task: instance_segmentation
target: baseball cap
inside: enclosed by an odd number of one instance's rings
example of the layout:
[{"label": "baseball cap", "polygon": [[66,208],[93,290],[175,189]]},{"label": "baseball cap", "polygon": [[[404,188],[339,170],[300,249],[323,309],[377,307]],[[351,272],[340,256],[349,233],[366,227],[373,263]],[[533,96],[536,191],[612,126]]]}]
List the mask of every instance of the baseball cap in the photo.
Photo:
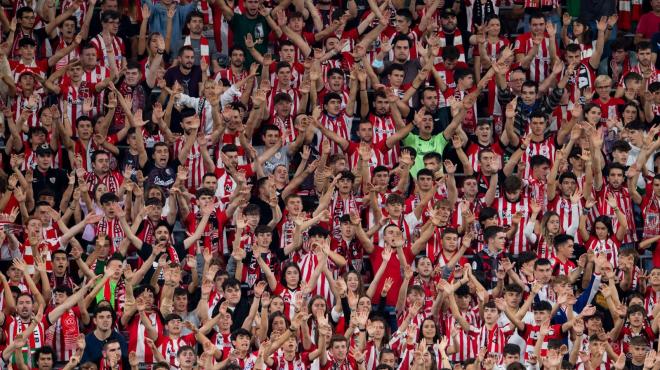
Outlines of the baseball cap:
[{"label": "baseball cap", "polygon": [[53,154],[53,152],[49,144],[42,144],[36,149],[36,153],[38,156],[51,155]]},{"label": "baseball cap", "polygon": [[444,8],[441,13],[441,17],[444,18],[452,16],[456,17],[457,15],[455,11],[451,8]]}]

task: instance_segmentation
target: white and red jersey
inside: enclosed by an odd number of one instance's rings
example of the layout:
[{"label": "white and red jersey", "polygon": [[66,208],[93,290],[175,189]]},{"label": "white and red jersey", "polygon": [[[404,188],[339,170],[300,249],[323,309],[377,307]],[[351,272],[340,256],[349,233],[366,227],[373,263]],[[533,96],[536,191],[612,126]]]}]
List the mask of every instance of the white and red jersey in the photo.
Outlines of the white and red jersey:
[{"label": "white and red jersey", "polygon": [[[49,68],[47,60],[33,60],[28,62],[21,60],[16,61],[12,60],[9,60],[9,64],[13,79],[16,83],[17,87],[17,91],[22,90],[19,83],[20,79],[20,75],[25,72],[29,72],[33,74],[37,75],[46,80]],[[44,93],[43,87],[39,81],[35,79],[34,88],[34,92],[38,94]]]},{"label": "white and red jersey", "polygon": [[159,351],[172,368],[179,368],[179,362],[177,356],[179,349],[183,346],[194,346],[197,342],[193,333],[177,338],[173,338],[170,336],[159,336],[158,340],[156,341],[156,345]]},{"label": "white and red jersey", "polygon": [[525,179],[530,178],[531,174],[531,157],[535,155],[540,155],[545,157],[549,159],[552,165],[554,161],[557,148],[556,137],[555,135],[550,135],[540,142],[530,141],[529,147],[525,151],[522,156],[521,162],[525,164],[525,170],[524,174],[522,178]]},{"label": "white and red jersey", "polygon": [[[96,94],[95,95],[96,84],[84,81],[80,81],[77,88],[74,83],[70,78],[66,77],[62,79],[60,87],[60,110],[64,111],[64,99],[67,103],[67,111],[64,113],[68,116],[73,127],[75,127],[76,121],[79,117],[86,115],[83,111],[84,100],[87,98],[94,98]],[[87,115],[95,113],[90,111]],[[72,129],[75,135],[75,128]]]},{"label": "white and red jersey", "polygon": [[534,201],[541,206],[541,214],[544,214],[547,209],[548,198],[547,191],[547,184],[545,180],[541,180],[531,177],[526,181],[526,185],[524,189],[525,194],[529,199]]},{"label": "white and red jersey", "polygon": [[95,172],[87,172],[85,176],[85,180],[89,186],[90,190],[95,189],[96,186],[101,183],[106,185],[108,189],[108,192],[117,192],[117,191],[123,182],[123,177],[121,173],[117,171],[111,171],[103,177],[98,176]]},{"label": "white and red jersey", "polygon": [[503,158],[504,152],[499,143],[498,142],[484,146],[476,142],[470,142],[465,152],[472,167],[475,172],[480,172],[479,154],[482,150],[487,148],[492,150],[496,154],[495,161],[500,163],[499,168],[503,168]]},{"label": "white and red jersey", "polygon": [[[335,117],[329,115],[327,112],[323,114],[320,119],[320,123],[329,130],[334,132],[338,135],[347,140],[350,140],[350,133],[352,125],[352,118],[343,111],[341,111],[339,115]],[[343,153],[342,149],[334,142],[330,140],[330,154],[339,154]],[[317,137],[317,150],[322,153],[323,147],[323,135],[319,133]]]},{"label": "white and red jersey", "polygon": [[531,214],[531,208],[529,198],[525,197],[521,197],[518,202],[514,203],[507,200],[505,196],[501,196],[495,200],[493,206],[498,212],[500,226],[510,226],[512,223],[512,218],[516,213],[520,212],[522,216],[518,229],[509,247],[509,253],[516,255],[529,250],[529,244],[526,237],[524,235],[524,227],[527,223]]},{"label": "white and red jersey", "polygon": [[[32,333],[27,335],[27,344],[21,349],[27,361],[28,366],[33,363],[32,358],[34,351],[46,345],[45,340],[46,337],[45,332],[47,321],[47,317],[45,314],[42,322],[38,322]],[[4,332],[7,344],[13,342],[15,337],[20,334],[25,332],[29,327],[31,320],[29,319],[23,319],[19,316],[7,316],[4,325]]]},{"label": "white and red jersey", "polygon": [[[219,199],[222,204],[228,204],[229,201],[237,186],[236,182],[225,168],[216,167],[215,171],[215,175],[217,179],[217,187],[215,195]],[[245,173],[245,177],[248,178],[252,177],[254,175],[253,166],[251,165],[240,165],[237,167],[237,171]]]},{"label": "white and red jersey", "polygon": [[[128,348],[130,352],[136,352],[139,361],[145,363],[153,363],[155,359],[150,347],[146,345],[146,340],[147,336],[146,329],[141,319],[140,315],[136,313],[127,326],[129,335]],[[145,314],[160,337],[162,336],[164,329],[164,325],[161,320],[159,313],[152,311],[147,311]]]},{"label": "white and red jersey", "polygon": [[247,77],[249,72],[244,69],[238,73],[234,72],[235,71],[231,68],[222,69],[217,72],[213,78],[216,82],[220,82],[221,79],[226,79],[233,85],[237,83]]},{"label": "white and red jersey", "polygon": [[[525,324],[524,334],[520,335],[525,339],[526,343],[525,352],[525,360],[528,360],[528,355],[534,353],[534,349],[537,341],[540,329],[540,325],[535,325]],[[543,357],[547,356],[548,346],[548,341],[552,339],[562,339],[563,337],[561,329],[561,325],[551,325],[549,329],[548,334],[544,337],[544,341],[541,347],[540,356]]]},{"label": "white and red jersey", "polygon": [[[79,334],[79,320],[81,316],[80,311],[78,307],[73,307],[65,312],[57,319],[55,323],[46,330],[46,341],[55,351],[57,361],[68,361],[74,354],[77,348],[77,338]],[[47,315],[52,309],[45,312]]]},{"label": "white and red jersey", "polygon": [[[103,40],[102,32],[98,34],[98,35],[91,39],[91,44],[95,47],[97,54],[97,60],[99,65],[103,67],[109,67],[111,62],[109,59],[108,50]],[[117,36],[112,36],[112,49],[114,53],[114,61],[117,67],[117,71],[121,69],[122,60],[126,54],[123,40]]]},{"label": "white and red jersey", "polygon": [[45,263],[47,272],[52,272],[51,252],[62,248],[58,237],[53,240],[44,240],[40,241],[35,250],[27,240],[25,243],[20,244],[19,248],[23,256],[23,258],[27,266],[27,272],[31,274],[31,275],[35,273],[34,258],[34,253],[39,253],[42,259]]},{"label": "white and red jersey", "polygon": [[[275,114],[275,98],[277,94],[282,93],[286,93],[291,97],[292,101],[290,115],[297,115],[300,102],[301,94],[297,88],[290,87],[285,90],[277,89],[272,89],[268,98],[268,111],[271,116]],[[277,84],[272,86],[278,86]]]},{"label": "white and red jersey", "polygon": [[[458,347],[458,351],[450,356],[450,361],[457,362],[465,361],[470,358],[475,358],[479,350],[477,347],[477,339],[481,322],[478,311],[473,308],[468,310],[465,312],[461,312],[462,316],[466,319],[470,326],[470,330],[466,332],[463,328],[459,326],[454,316],[449,312],[445,312],[443,316],[443,322],[445,335],[453,342],[455,347]],[[457,342],[455,342],[452,333],[458,329]]]},{"label": "white and red jersey", "polygon": [[[89,84],[97,84],[110,77],[110,69],[104,66],[96,65],[92,69],[88,70],[83,69],[82,81],[83,81]],[[104,102],[105,98],[105,89],[98,93],[96,93],[94,89],[91,89],[90,94],[92,94],[96,97],[94,102],[94,106],[91,112],[90,111],[90,116],[96,116],[105,112]],[[75,131],[75,121],[72,120],[72,124]]]},{"label": "white and red jersey", "polygon": [[278,128],[283,139],[283,145],[287,145],[294,142],[298,134],[298,130],[294,126],[293,116],[288,114],[286,118],[283,118],[278,115],[273,115],[271,123]]},{"label": "white and red jersey", "polygon": [[296,352],[294,358],[290,361],[286,359],[283,353],[276,353],[273,357],[274,364],[269,368],[276,370],[303,370],[311,368],[312,363],[309,358],[309,352]]},{"label": "white and red jersey", "polygon": [[104,216],[95,227],[95,231],[94,235],[98,236],[98,235],[102,234],[107,236],[107,238],[110,242],[110,249],[109,254],[112,254],[119,250],[120,243],[125,237],[125,233],[118,218],[114,218],[110,219]]},{"label": "white and red jersey", "polygon": [[[219,4],[210,4],[207,2],[199,2],[198,6],[201,10],[205,18],[204,24],[212,24],[215,43],[216,45],[216,50],[223,55],[230,55],[230,50],[233,46],[233,31],[230,26],[229,22],[222,12]],[[235,13],[240,15],[240,11]]]},{"label": "white and red jersey", "polygon": [[452,36],[446,33],[441,29],[438,33],[438,36],[440,40],[439,47],[440,47],[439,52],[439,56],[442,57],[442,51],[446,46],[451,45],[457,48],[459,52],[459,62],[466,62],[465,55],[465,48],[463,44],[463,38],[460,31],[457,27],[453,34],[453,41],[451,44],[448,41],[448,36]]},{"label": "white and red jersey", "polygon": [[[367,118],[370,123],[371,121],[373,128],[373,141],[375,142],[385,140],[389,137],[395,134],[397,130],[393,119],[391,115],[379,116],[374,114],[370,114]],[[398,161],[398,148],[396,147],[387,152],[386,159],[386,163],[396,164]]]},{"label": "white and red jersey", "polygon": [[[548,203],[547,210],[555,212],[559,215],[560,223],[560,228],[565,231],[569,231],[576,222],[579,223],[579,212],[577,219],[574,217],[572,210],[572,204],[571,200],[563,197],[557,194],[553,200]],[[581,210],[581,206],[578,202],[579,211]],[[574,238],[576,235],[571,234]]]},{"label": "white and red jersey", "polygon": [[[386,140],[375,141],[373,140],[369,145],[371,152],[370,157],[366,164],[371,170],[378,166],[384,166],[391,168],[395,166],[395,163],[388,162],[389,158],[388,154],[391,150],[387,147]],[[349,145],[347,149],[349,169],[357,169],[358,163],[360,158],[359,151],[360,143],[349,141]]]},{"label": "white and red jersey", "polygon": [[[25,109],[27,110],[29,105],[29,96],[25,96],[22,94],[17,94],[11,106],[14,122],[18,122],[22,111]],[[42,126],[41,125],[38,114],[42,106],[42,100],[40,96],[36,95],[39,98],[35,100],[37,104],[35,108],[31,110],[27,118],[26,123],[30,128]]]},{"label": "white and red jersey", "polygon": [[485,323],[481,328],[477,337],[477,348],[486,348],[486,355],[491,354],[497,354],[499,359],[498,364],[503,359],[504,347],[507,343],[507,337],[503,329],[498,326],[495,322],[492,329],[489,329]]},{"label": "white and red jersey", "polygon": [[[552,66],[550,64],[552,57],[550,51],[550,44],[551,40],[546,32],[540,45],[539,45],[537,53],[529,66],[528,78],[536,82],[540,82],[546,79],[550,75]],[[514,46],[515,53],[526,55],[534,46],[532,34],[531,31],[517,36]],[[555,40],[555,51],[558,48]]]},{"label": "white and red jersey", "polygon": [[592,235],[589,239],[586,244],[587,248],[592,250],[596,253],[605,253],[609,262],[612,264],[613,268],[617,269],[618,263],[618,252],[621,245],[621,242],[617,240],[614,236],[608,238],[604,240],[601,240],[596,237]]},{"label": "white and red jersey", "polygon": [[[88,10],[88,3],[79,3],[78,10],[74,11],[73,15],[76,19],[78,28],[82,27],[84,17]],[[64,0],[60,2],[60,14],[65,12],[69,8],[73,6],[76,1],[74,0]]]},{"label": "white and red jersey", "polygon": [[[80,55],[79,50],[79,46],[76,46],[66,55],[57,62],[55,66],[55,70],[59,70],[74,60],[79,59]],[[73,40],[68,43],[60,36],[55,52],[66,48],[70,46]]]},{"label": "white and red jersey", "polygon": [[[203,158],[202,157],[201,148],[196,139],[195,140],[187,155],[186,160],[182,165],[188,168],[188,177],[185,186],[189,189],[195,189],[202,184],[202,178],[206,172]],[[182,151],[185,145],[186,140],[187,140],[185,136],[181,136],[174,142],[174,156],[177,157]]]},{"label": "white and red jersey", "polygon": [[620,210],[625,216],[627,223],[628,231],[621,243],[630,243],[637,242],[637,237],[632,205],[632,201],[627,187],[623,186],[621,188],[617,189],[612,188],[608,183],[598,192],[597,203],[597,207],[599,215],[603,215],[610,216],[612,220],[612,225],[613,231],[615,234],[619,226],[618,220],[614,211],[607,202],[608,195],[611,193],[616,200],[617,205]]},{"label": "white and red jersey", "polygon": [[651,321],[654,317],[653,314],[656,306],[660,301],[660,291],[656,291],[653,287],[649,285],[646,289],[644,296],[645,296],[644,301],[644,307],[649,318]]},{"label": "white and red jersey", "polygon": [[558,275],[563,275],[567,276],[571,274],[573,270],[577,267],[573,261],[567,259],[566,262],[562,262],[556,257],[550,260],[553,262],[552,274],[555,276]]},{"label": "white and red jersey", "polygon": [[619,86],[625,87],[625,81],[624,83],[625,78],[628,73],[633,72],[640,74],[643,78],[643,82],[642,89],[647,90],[650,84],[654,82],[660,82],[660,70],[655,67],[655,65],[651,65],[652,69],[650,75],[646,79],[647,74],[643,72],[641,65],[637,63],[637,65],[631,67],[623,73]]}]

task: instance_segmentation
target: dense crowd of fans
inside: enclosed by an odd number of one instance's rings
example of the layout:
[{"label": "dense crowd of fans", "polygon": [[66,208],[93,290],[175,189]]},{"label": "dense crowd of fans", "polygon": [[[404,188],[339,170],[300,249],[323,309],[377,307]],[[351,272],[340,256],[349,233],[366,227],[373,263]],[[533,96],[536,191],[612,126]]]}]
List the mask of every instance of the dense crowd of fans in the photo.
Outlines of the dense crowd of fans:
[{"label": "dense crowd of fans", "polygon": [[536,370],[660,370],[660,124],[660,0],[99,0],[3,0],[0,15],[0,144],[2,148],[0,178],[0,347],[2,368],[21,370],[223,369],[324,370]]}]

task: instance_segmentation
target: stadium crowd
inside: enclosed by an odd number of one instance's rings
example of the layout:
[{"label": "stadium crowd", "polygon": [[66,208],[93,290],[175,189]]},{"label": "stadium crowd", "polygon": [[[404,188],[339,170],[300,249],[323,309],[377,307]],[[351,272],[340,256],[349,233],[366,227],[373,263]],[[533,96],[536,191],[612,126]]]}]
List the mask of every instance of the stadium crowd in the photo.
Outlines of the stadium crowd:
[{"label": "stadium crowd", "polygon": [[0,15],[0,285],[0,363],[3,369],[162,370],[306,370],[660,370],[660,59],[660,0],[140,0],[3,0]]}]

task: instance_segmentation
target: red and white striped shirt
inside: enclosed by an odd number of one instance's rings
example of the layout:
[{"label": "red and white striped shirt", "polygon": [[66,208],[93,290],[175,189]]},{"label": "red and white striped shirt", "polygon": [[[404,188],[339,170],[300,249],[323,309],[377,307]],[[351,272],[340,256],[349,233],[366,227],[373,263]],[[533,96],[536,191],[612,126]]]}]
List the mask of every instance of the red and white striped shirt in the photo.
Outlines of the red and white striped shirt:
[{"label": "red and white striped shirt", "polygon": [[[37,365],[32,363],[32,355],[34,351],[44,346],[45,337],[45,327],[47,323],[47,316],[45,315],[43,320],[37,324],[33,331],[32,335],[27,335],[27,345],[21,349],[24,354],[28,355],[26,357],[28,366],[35,366]],[[29,327],[30,319],[23,320],[20,316],[7,316],[4,326],[4,332],[7,343],[11,343],[17,335],[23,333]]]},{"label": "red and white striped shirt", "polygon": [[498,364],[502,360],[504,351],[504,347],[507,342],[507,337],[502,329],[495,323],[492,329],[489,329],[486,323],[482,326],[477,337],[477,348],[486,348],[486,355],[491,354],[497,354],[499,358]]},{"label": "red and white striped shirt", "polygon": [[179,362],[177,356],[179,349],[183,346],[194,346],[196,343],[195,335],[193,333],[177,338],[173,338],[170,336],[159,336],[156,344],[159,351],[170,365],[171,367],[178,368],[179,366]]},{"label": "red and white striped shirt", "polygon": [[630,243],[637,242],[637,237],[632,205],[632,201],[627,187],[623,186],[621,188],[617,189],[612,188],[608,183],[598,193],[597,204],[599,215],[603,215],[610,216],[612,220],[612,228],[615,233],[619,226],[618,220],[614,211],[607,202],[607,198],[609,194],[612,194],[616,200],[619,210],[625,215],[628,227],[628,231],[622,241],[624,243]]},{"label": "red and white striped shirt", "polygon": [[[99,65],[103,67],[110,66],[110,62],[107,49],[104,42],[102,33],[99,33],[98,35],[91,39],[90,43],[96,48],[97,54],[97,60]],[[122,39],[116,36],[112,36],[112,46],[114,53],[114,61],[116,64],[118,70],[121,69],[121,65],[123,57],[126,53],[124,44]]]},{"label": "red and white striped shirt", "polygon": [[[333,117],[326,113],[323,114],[320,119],[320,123],[329,130],[334,132],[338,135],[347,140],[350,140],[350,132],[352,124],[352,119],[343,110],[337,117]],[[330,154],[339,154],[343,153],[342,149],[334,142],[330,140]],[[317,142],[317,150],[322,153],[323,147],[323,135],[320,133]]]},{"label": "red and white striped shirt", "polygon": [[481,325],[481,320],[478,313],[473,309],[469,309],[465,312],[461,312],[462,316],[466,319],[470,326],[470,330],[467,333],[462,327],[458,326],[457,321],[453,315],[449,312],[445,312],[443,320],[446,336],[452,341],[454,341],[452,334],[455,330],[458,330],[457,339],[458,337],[458,342],[453,345],[458,347],[458,351],[450,356],[450,361],[455,362],[459,362],[464,361],[470,358],[475,358],[479,350],[477,347],[478,343],[477,340],[479,333],[479,328]]},{"label": "red and white striped shirt", "polygon": [[[155,359],[151,349],[146,344],[146,337],[147,339],[146,329],[138,313],[131,320],[128,325],[129,340],[128,347],[131,352],[135,351],[140,362],[149,363],[153,363]],[[164,327],[160,317],[159,313],[151,311],[146,313],[147,318],[149,319],[153,327],[157,330],[159,337],[163,334]]]},{"label": "red and white striped shirt", "polygon": [[[182,164],[188,168],[188,177],[185,184],[186,188],[196,190],[198,186],[200,186],[202,182],[202,178],[206,172],[203,157],[202,159],[201,149],[196,140],[195,140],[187,155],[185,163]],[[186,136],[181,136],[174,142],[174,156],[177,157],[182,151],[185,145],[186,140]]]},{"label": "red and white striped shirt", "polygon": [[530,215],[531,215],[531,208],[529,198],[521,197],[518,202],[514,203],[508,201],[504,195],[495,200],[494,207],[498,212],[500,226],[510,226],[514,215],[519,212],[522,214],[521,221],[515,236],[509,247],[509,253],[516,255],[529,250],[529,244],[526,237],[524,235],[524,225],[526,225]]},{"label": "red and white striped shirt", "polygon": [[612,236],[604,240],[600,240],[595,236],[591,236],[586,244],[588,249],[592,250],[596,253],[605,253],[609,262],[612,264],[613,268],[617,269],[618,263],[618,251],[622,243]]},{"label": "red and white striped shirt", "polygon": [[[546,79],[550,75],[551,69],[550,38],[546,33],[543,40],[539,46],[537,53],[529,66],[528,77],[535,82],[540,82]],[[532,34],[530,31],[517,37],[514,46],[516,54],[521,54],[526,55],[534,46]],[[557,50],[557,45],[555,45],[555,50]]]},{"label": "red and white striped shirt", "polygon": [[521,161],[523,163],[525,163],[525,170],[524,174],[522,178],[525,179],[530,178],[531,174],[531,157],[535,155],[540,155],[545,157],[549,159],[552,165],[554,162],[557,147],[555,135],[551,135],[546,138],[540,142],[530,141],[529,147],[525,151],[522,156]]},{"label": "red and white striped shirt", "polygon": [[[385,140],[396,133],[396,126],[391,115],[380,116],[370,113],[367,119],[372,123],[373,129],[373,141],[376,142],[383,140]],[[385,163],[389,163],[394,164],[398,163],[398,146],[388,151],[385,155]]]}]

